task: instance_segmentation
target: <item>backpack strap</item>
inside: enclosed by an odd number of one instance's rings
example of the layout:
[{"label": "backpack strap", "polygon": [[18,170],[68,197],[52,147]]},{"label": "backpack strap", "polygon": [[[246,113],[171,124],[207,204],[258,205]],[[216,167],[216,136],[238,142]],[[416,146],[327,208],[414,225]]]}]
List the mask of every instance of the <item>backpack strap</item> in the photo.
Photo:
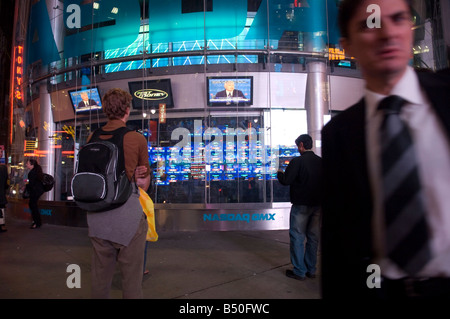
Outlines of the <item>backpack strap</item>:
[{"label": "backpack strap", "polygon": [[[118,165],[117,174],[121,174],[125,169],[124,151],[123,142],[125,134],[132,131],[132,130],[127,127],[121,127],[112,131],[106,131],[100,128],[95,130],[89,142],[108,141],[114,144],[118,147],[119,151]],[[104,139],[99,136],[110,136],[110,138]]]}]

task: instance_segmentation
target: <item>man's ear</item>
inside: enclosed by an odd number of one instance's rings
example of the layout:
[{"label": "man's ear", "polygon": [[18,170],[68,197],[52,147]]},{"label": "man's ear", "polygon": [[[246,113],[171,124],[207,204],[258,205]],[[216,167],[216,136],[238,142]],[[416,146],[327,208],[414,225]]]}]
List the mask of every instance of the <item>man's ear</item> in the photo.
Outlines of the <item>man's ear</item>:
[{"label": "man's ear", "polygon": [[125,113],[122,119],[123,120],[126,122],[128,119],[130,115],[131,109],[131,108],[129,105],[126,109]]}]

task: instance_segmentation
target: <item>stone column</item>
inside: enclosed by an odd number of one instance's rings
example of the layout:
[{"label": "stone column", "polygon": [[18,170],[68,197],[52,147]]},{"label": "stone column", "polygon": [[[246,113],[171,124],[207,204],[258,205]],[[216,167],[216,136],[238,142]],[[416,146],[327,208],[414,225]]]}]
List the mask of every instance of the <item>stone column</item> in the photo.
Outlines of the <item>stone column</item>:
[{"label": "stone column", "polygon": [[[44,172],[53,175],[55,178],[54,190],[46,193],[42,196],[48,200],[60,200],[61,178],[61,151],[53,148],[53,144],[57,141],[51,137],[56,129],[56,125],[53,120],[52,107],[60,107],[55,100],[52,104],[51,96],[48,92],[47,87],[47,83],[40,83],[40,90],[41,111],[40,115],[41,123],[45,121],[50,124],[47,126],[49,130],[43,133],[48,135],[44,137],[46,141],[46,150],[48,151],[46,163],[47,167],[43,167]],[[53,35],[61,60],[50,63],[48,70],[50,72],[64,67],[63,53],[64,49],[65,23],[64,25],[64,4],[58,0],[45,0]],[[60,83],[64,83],[64,74],[50,77],[50,84],[55,85]]]},{"label": "stone column", "polygon": [[[42,166],[43,172],[53,175],[55,174],[55,151],[53,147],[53,136],[55,129],[55,125],[53,119],[51,97],[47,88],[47,83],[43,82],[39,84],[39,92],[40,100],[39,116],[38,141],[38,148],[39,152],[42,156],[38,159],[39,164]],[[45,193],[40,199],[49,200],[54,200],[54,190]]]},{"label": "stone column", "polygon": [[327,71],[326,63],[324,60],[316,59],[308,59],[306,63],[307,71],[308,71],[306,89],[305,102],[305,106],[307,113],[307,120],[308,134],[313,138],[313,149],[316,154],[321,155],[321,133],[324,123],[324,116],[328,111],[329,105],[328,94]]}]

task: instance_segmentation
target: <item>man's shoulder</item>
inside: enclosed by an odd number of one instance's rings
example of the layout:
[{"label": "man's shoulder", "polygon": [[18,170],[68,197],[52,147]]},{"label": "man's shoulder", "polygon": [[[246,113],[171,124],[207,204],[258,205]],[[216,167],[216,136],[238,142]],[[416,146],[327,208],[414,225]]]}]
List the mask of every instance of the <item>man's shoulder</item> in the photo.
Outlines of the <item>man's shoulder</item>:
[{"label": "man's shoulder", "polygon": [[352,105],[343,111],[334,116],[324,127],[325,132],[339,128],[345,127],[351,123],[355,121],[355,119],[363,119],[364,113],[364,106],[365,108],[364,97],[356,103]]},{"label": "man's shoulder", "polygon": [[302,157],[303,156],[297,156],[293,158],[292,158],[289,163],[293,163],[300,162],[303,160]]},{"label": "man's shoulder", "polygon": [[433,86],[435,87],[450,88],[450,68],[445,68],[447,69],[440,70],[436,72],[416,71],[417,75],[422,86],[426,87]]},{"label": "man's shoulder", "polygon": [[140,133],[136,131],[132,130],[131,130],[125,134],[125,138],[127,139],[131,139],[140,142],[142,142],[146,143],[146,138]]},{"label": "man's shoulder", "polygon": [[319,159],[321,160],[321,157],[320,157],[312,151],[307,151],[302,155],[295,157],[290,161],[290,165],[292,162],[292,165],[303,165],[307,163],[311,163],[314,162]]},{"label": "man's shoulder", "polygon": [[226,90],[220,90],[222,91],[218,91],[216,94],[216,96],[226,95]]},{"label": "man's shoulder", "polygon": [[313,162],[317,161],[321,161],[321,157],[317,155],[317,154],[312,151],[307,151],[301,156],[297,157],[298,159],[298,161],[313,161]]},{"label": "man's shoulder", "polygon": [[446,80],[447,84],[449,79],[450,81],[450,68],[446,68],[442,70],[436,72],[437,76],[441,77]]}]

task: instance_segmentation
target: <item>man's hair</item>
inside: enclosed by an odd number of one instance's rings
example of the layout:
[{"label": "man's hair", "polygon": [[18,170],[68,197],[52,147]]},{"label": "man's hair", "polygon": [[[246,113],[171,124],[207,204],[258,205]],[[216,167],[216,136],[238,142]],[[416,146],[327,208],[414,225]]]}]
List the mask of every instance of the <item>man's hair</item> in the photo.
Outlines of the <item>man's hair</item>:
[{"label": "man's hair", "polygon": [[303,147],[308,150],[311,149],[312,149],[313,143],[312,138],[310,135],[306,134],[301,134],[295,141],[295,145],[296,143],[297,147],[301,144],[299,143],[303,143]]},{"label": "man's hair", "polygon": [[[338,24],[342,37],[347,38],[349,34],[348,26],[351,19],[355,14],[357,9],[363,4],[364,0],[341,0],[339,7],[338,18]],[[402,0],[406,2],[410,10],[411,14],[413,13],[412,4],[412,0]]]},{"label": "man's hair", "polygon": [[122,119],[125,115],[127,110],[130,106],[131,101],[132,97],[129,93],[121,89],[117,88],[113,88],[104,95],[102,99],[103,111],[109,119]]},{"label": "man's hair", "polygon": [[30,158],[26,160],[33,166],[36,172],[38,179],[42,181],[43,179],[43,170],[41,166],[39,164],[37,160],[33,158]]}]

